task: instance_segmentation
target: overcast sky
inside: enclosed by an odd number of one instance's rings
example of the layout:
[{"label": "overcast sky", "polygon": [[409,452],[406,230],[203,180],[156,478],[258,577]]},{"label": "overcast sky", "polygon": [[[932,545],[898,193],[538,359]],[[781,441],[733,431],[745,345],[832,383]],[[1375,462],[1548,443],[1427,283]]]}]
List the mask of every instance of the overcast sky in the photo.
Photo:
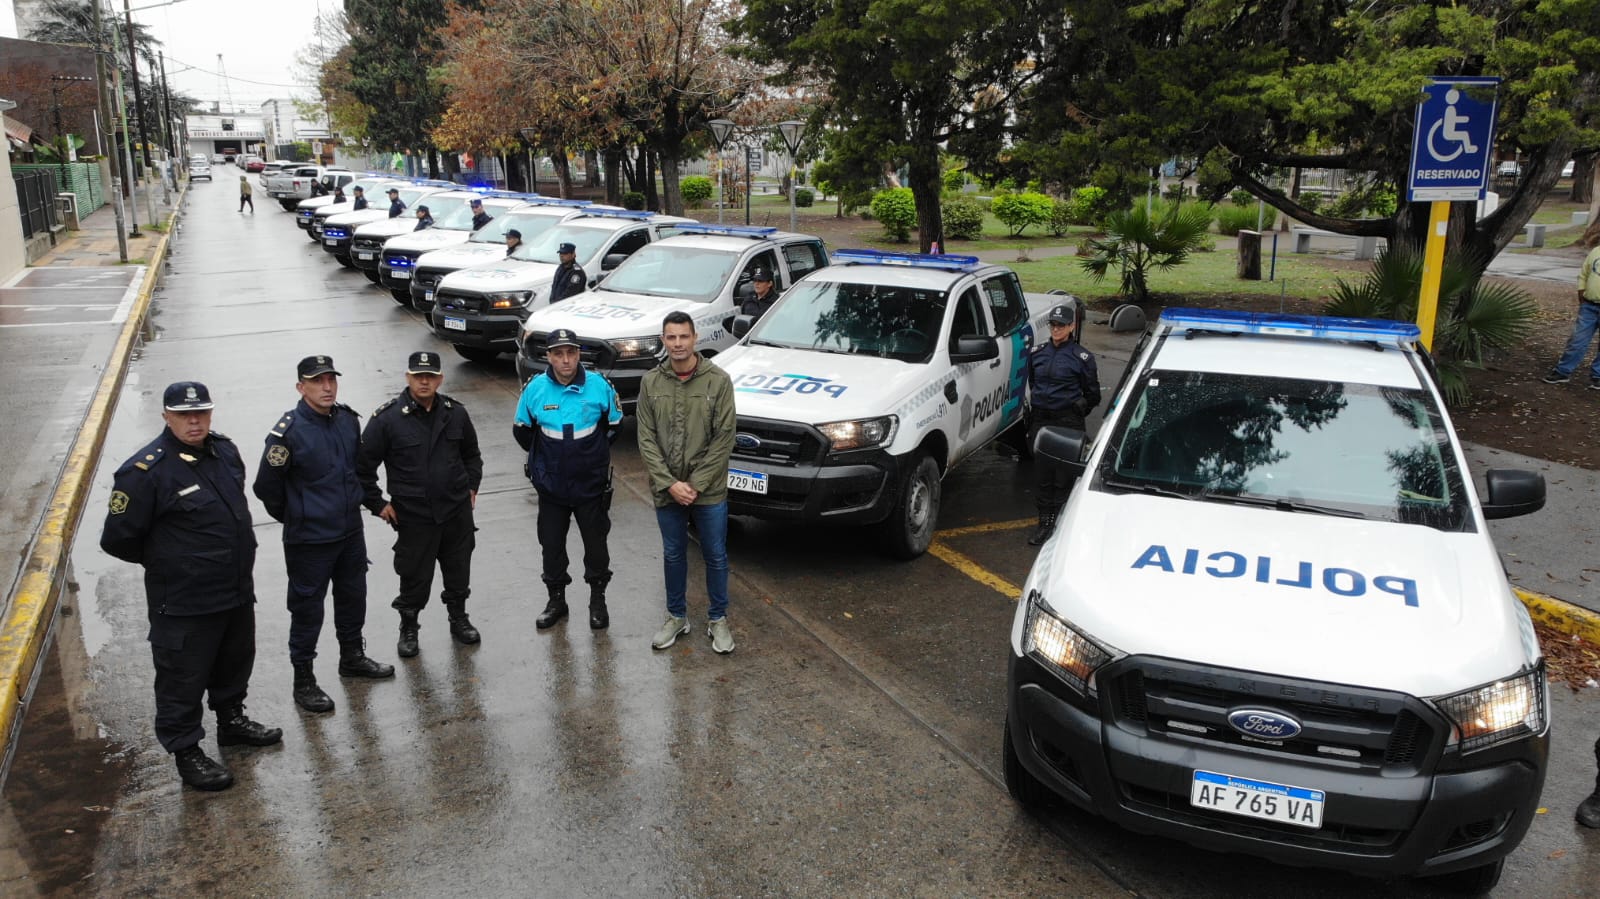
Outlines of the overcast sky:
[{"label": "overcast sky", "polygon": [[[265,99],[291,97],[310,99],[315,95],[313,87],[295,85],[295,57],[300,48],[313,39],[315,19],[319,12],[319,0],[179,0],[171,5],[153,6],[161,0],[130,0],[135,21],[143,23],[162,44],[171,86],[205,102],[231,99],[234,105],[255,113]],[[10,0],[0,0],[0,35],[14,35]],[[221,52],[228,76],[226,94],[219,75],[217,54]],[[333,13],[339,8],[340,0],[320,0],[320,9]],[[112,7],[121,19],[122,0],[107,0]]]}]

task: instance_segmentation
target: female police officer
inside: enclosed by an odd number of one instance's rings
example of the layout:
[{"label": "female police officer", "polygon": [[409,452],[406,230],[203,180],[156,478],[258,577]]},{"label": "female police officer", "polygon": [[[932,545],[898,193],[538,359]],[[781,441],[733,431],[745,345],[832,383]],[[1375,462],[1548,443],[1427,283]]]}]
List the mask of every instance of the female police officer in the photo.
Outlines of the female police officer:
[{"label": "female police officer", "polygon": [[[1082,430],[1086,429],[1086,416],[1101,400],[1095,357],[1075,340],[1076,318],[1070,305],[1056,305],[1049,312],[1050,341],[1034,349],[1030,357],[1028,370],[1031,402],[1030,445],[1037,439],[1038,429],[1047,426],[1061,426]],[[1036,460],[1038,525],[1028,541],[1030,545],[1042,545],[1053,531],[1056,520],[1072,486],[1072,477],[1053,466]]]}]

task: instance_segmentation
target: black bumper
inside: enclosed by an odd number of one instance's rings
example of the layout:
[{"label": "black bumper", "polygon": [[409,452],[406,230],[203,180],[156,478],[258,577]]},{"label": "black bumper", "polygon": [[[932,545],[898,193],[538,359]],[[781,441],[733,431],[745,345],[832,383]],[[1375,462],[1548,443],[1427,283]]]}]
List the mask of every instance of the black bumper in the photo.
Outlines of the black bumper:
[{"label": "black bumper", "polygon": [[383,287],[393,290],[404,290],[409,292],[414,273],[413,269],[408,267],[396,268],[381,263],[378,267],[380,278],[379,282]]},{"label": "black bumper", "polygon": [[[1291,865],[1337,869],[1378,877],[1441,874],[1492,863],[1509,854],[1523,838],[1535,813],[1545,774],[1549,732],[1461,758],[1441,745],[1428,754],[1428,763],[1379,773],[1325,763],[1288,761],[1271,753],[1222,748],[1199,741],[1157,737],[1117,719],[1115,699],[1085,700],[1031,658],[1010,658],[1007,719],[1018,760],[1029,772],[1066,801],[1130,830],[1178,839],[1211,851],[1244,853]],[[1323,826],[1315,830],[1227,814],[1190,805],[1190,786],[1196,769],[1325,791]]]},{"label": "black bumper", "polygon": [[324,236],[320,238],[319,242],[325,252],[337,256],[349,256],[351,245],[351,238],[334,239]]},{"label": "black bumper", "polygon": [[[352,266],[360,270],[379,271],[382,251],[381,247],[374,249],[354,247],[353,242],[349,249]],[[371,258],[364,259],[360,258],[362,254],[367,254]]]},{"label": "black bumper", "polygon": [[[516,350],[522,318],[508,314],[490,316],[479,313],[443,310],[436,307],[428,318],[437,337],[456,345],[510,352]],[[462,328],[447,328],[448,321],[462,322]]]}]

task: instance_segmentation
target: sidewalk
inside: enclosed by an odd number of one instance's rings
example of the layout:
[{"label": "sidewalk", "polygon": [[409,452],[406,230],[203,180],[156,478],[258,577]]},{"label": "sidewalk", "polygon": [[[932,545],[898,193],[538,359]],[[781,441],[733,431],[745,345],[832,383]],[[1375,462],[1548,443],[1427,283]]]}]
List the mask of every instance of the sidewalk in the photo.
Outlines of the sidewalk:
[{"label": "sidewalk", "polygon": [[[69,237],[51,250],[32,267],[57,266],[114,266],[123,264],[120,260],[113,198],[112,202],[102,207],[80,221],[81,230],[69,233]],[[181,191],[169,191],[171,204],[161,203],[160,183],[140,186],[137,215],[141,237],[128,236],[127,251],[129,264],[147,263],[164,232],[149,228],[147,208],[143,192],[147,185],[152,189],[158,218],[163,221],[169,219],[181,195]]]}]

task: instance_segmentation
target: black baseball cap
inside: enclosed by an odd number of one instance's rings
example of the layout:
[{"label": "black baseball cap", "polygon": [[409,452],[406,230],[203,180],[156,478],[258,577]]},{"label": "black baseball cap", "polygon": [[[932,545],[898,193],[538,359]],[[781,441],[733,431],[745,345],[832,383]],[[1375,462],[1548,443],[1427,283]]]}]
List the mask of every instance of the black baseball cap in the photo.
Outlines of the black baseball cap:
[{"label": "black baseball cap", "polygon": [[428,206],[423,204],[419,204],[416,208],[416,212],[418,213],[427,214],[431,212]]},{"label": "black baseball cap", "polygon": [[165,411],[181,412],[210,410],[214,408],[214,404],[210,398],[208,388],[200,382],[186,381],[171,384],[164,390],[163,405]]},{"label": "black baseball cap", "polygon": [[342,374],[336,370],[330,357],[320,355],[306,357],[298,362],[297,369],[298,377],[303,380],[315,378],[326,373],[331,373],[337,376]]},{"label": "black baseball cap", "polygon": [[353,188],[354,191],[364,193],[364,187],[360,185],[355,185]]},{"label": "black baseball cap", "polygon": [[1068,305],[1055,305],[1049,312],[1047,321],[1051,324],[1071,324],[1075,323],[1075,317],[1072,310]]},{"label": "black baseball cap", "polygon": [[753,270],[752,277],[752,281],[764,281],[769,282],[773,281],[771,273],[766,267],[758,267]]},{"label": "black baseball cap", "polygon": [[398,194],[399,192],[397,188],[392,187],[387,190],[387,194]]},{"label": "black baseball cap", "polygon": [[575,333],[569,329],[559,328],[549,333],[546,345],[547,350],[563,346],[580,347],[581,345]]},{"label": "black baseball cap", "polygon": [[505,235],[508,237],[515,237],[520,240],[522,238],[522,234],[519,229],[512,228],[506,230]]},{"label": "black baseball cap", "polygon": [[470,207],[481,207],[483,203],[481,198],[475,198],[470,199]]},{"label": "black baseball cap", "polygon": [[558,254],[575,254],[576,248],[574,244],[570,242],[562,242],[558,248]]},{"label": "black baseball cap", "polygon": [[442,374],[442,364],[438,354],[430,351],[419,351],[411,354],[408,359],[407,374],[422,374],[427,373]]}]

